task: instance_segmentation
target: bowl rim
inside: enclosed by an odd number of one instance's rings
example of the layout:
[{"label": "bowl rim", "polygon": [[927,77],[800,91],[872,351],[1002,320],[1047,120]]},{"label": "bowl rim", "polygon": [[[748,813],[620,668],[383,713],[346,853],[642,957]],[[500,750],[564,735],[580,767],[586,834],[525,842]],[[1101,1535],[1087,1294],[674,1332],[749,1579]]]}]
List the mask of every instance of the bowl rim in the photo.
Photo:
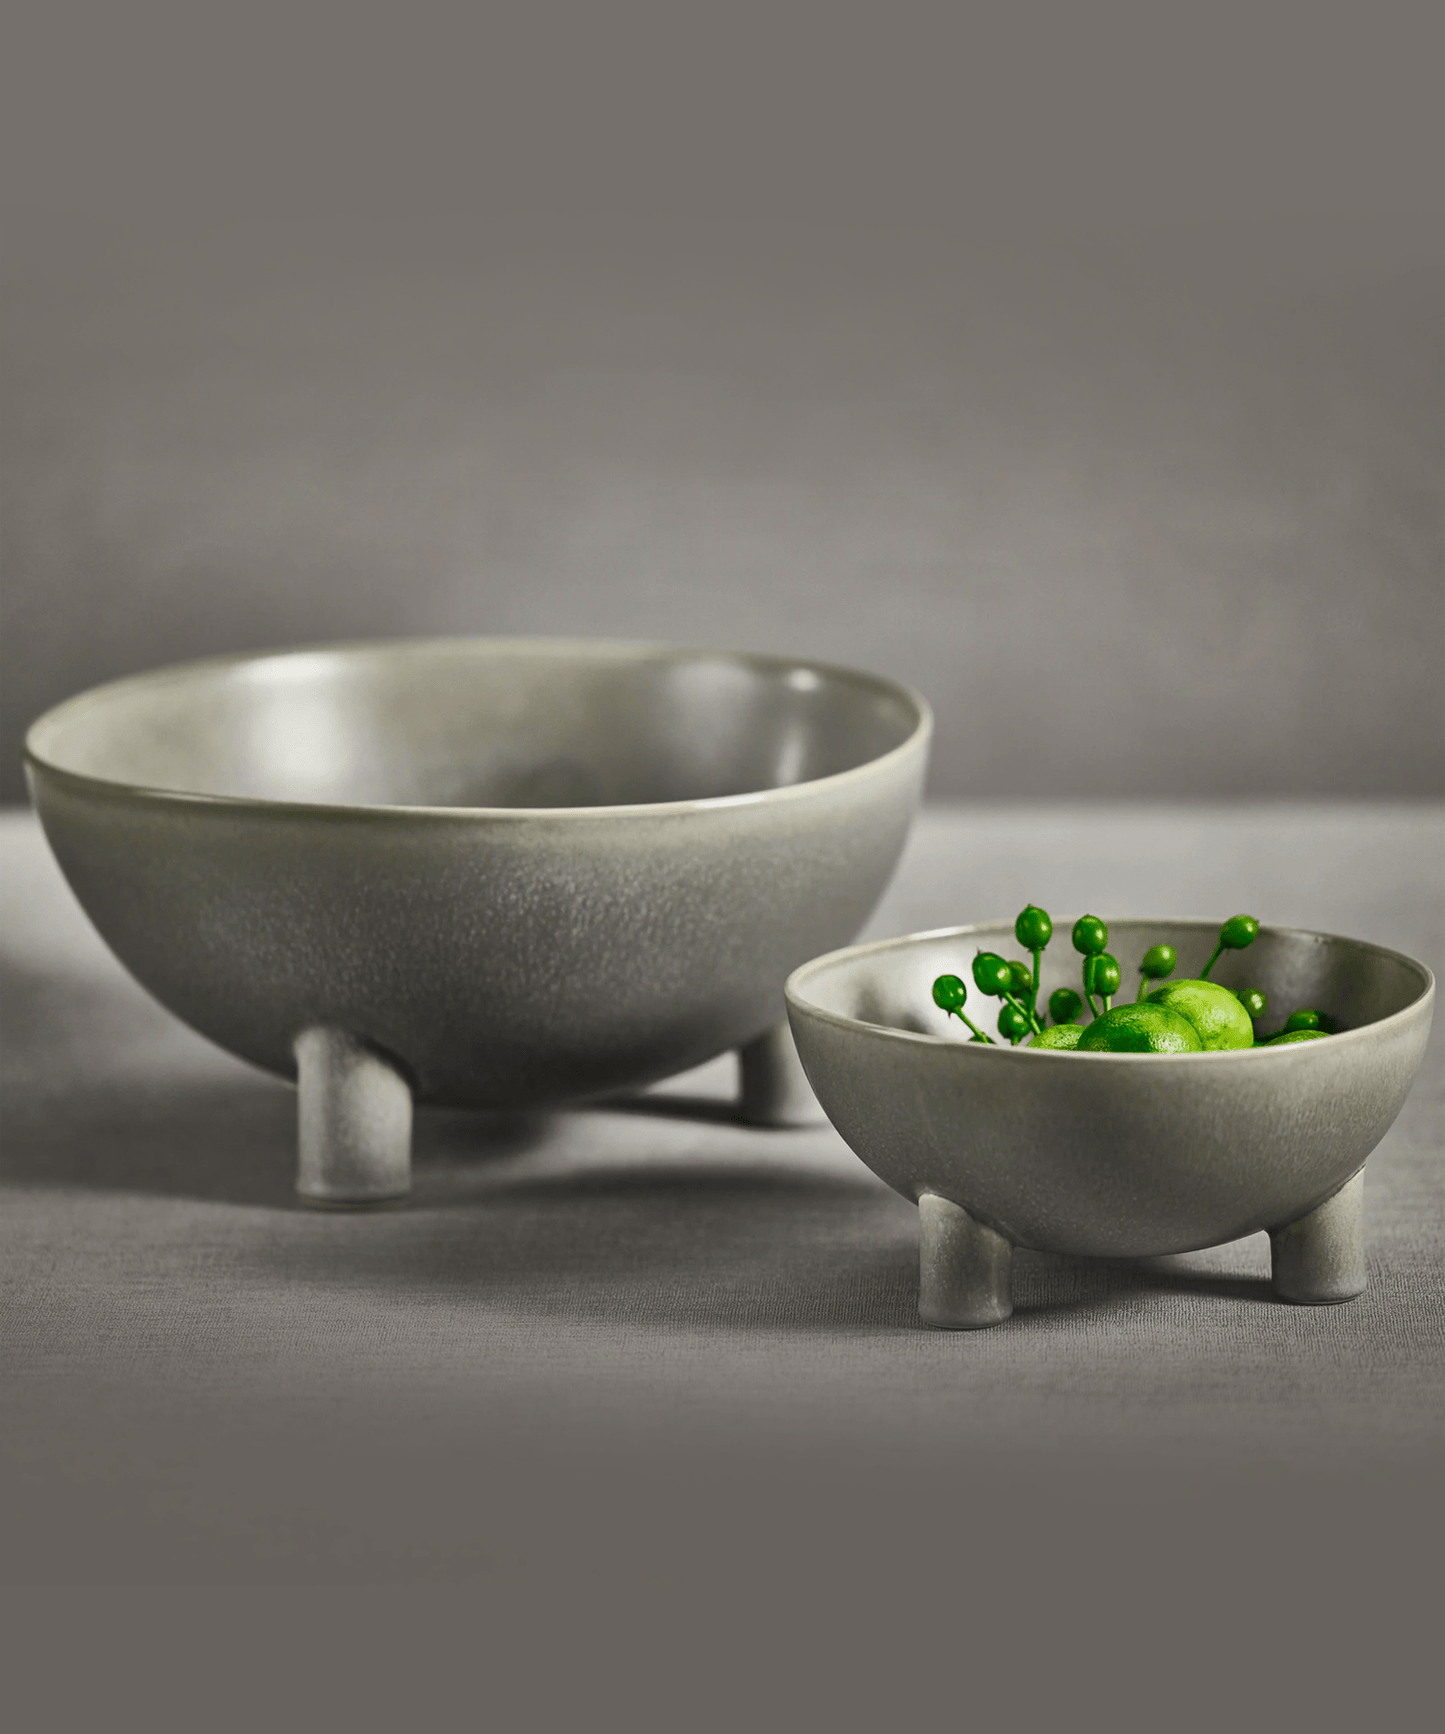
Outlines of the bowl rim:
[{"label": "bowl rim", "polygon": [[[926,1047],[952,1049],[991,1064],[999,1060],[1061,1063],[1085,1060],[1093,1063],[1190,1065],[1248,1060],[1269,1050],[1266,1042],[1247,1048],[1173,1054],[1125,1053],[1031,1048],[1025,1045],[985,1044],[848,1017],[821,1006],[804,994],[809,978],[831,964],[935,940],[1012,931],[1012,919],[995,919],[909,933],[835,949],[805,962],[790,974],[783,987],[786,1005],[839,1028],[860,1031]],[[1422,979],[1419,993],[1397,1013],[1331,1036],[1330,1043],[1360,1039],[1416,1016],[1433,1001],[1435,978],[1429,966],[1409,955],[1371,941],[1319,931],[1262,923],[1259,932],[1295,937],[1314,942],[1335,942],[1356,946],[1401,963]],[[1117,916],[1113,921],[1218,931],[1219,922],[1194,918]],[[1294,1055],[1311,1052],[1318,1044],[1295,1042],[1277,1051]]]},{"label": "bowl rim", "polygon": [[[166,665],[93,685],[47,709],[30,723],[23,742],[26,768],[96,794],[173,804],[211,806],[269,814],[386,819],[425,818],[463,822],[478,820],[526,822],[658,816],[729,809],[803,797],[861,779],[928,747],[934,724],[932,708],[919,691],[889,677],[817,658],[651,640],[467,634],[396,638],[352,639],[219,654]],[[510,807],[290,800],[164,788],[78,771],[45,756],[37,741],[42,730],[68,714],[128,688],[167,683],[207,671],[299,658],[447,648],[489,650],[512,656],[543,653],[645,661],[706,657],[767,670],[806,671],[902,699],[914,711],[914,726],[904,740],[884,753],[841,771],[796,783],[730,795],[590,806]]]}]

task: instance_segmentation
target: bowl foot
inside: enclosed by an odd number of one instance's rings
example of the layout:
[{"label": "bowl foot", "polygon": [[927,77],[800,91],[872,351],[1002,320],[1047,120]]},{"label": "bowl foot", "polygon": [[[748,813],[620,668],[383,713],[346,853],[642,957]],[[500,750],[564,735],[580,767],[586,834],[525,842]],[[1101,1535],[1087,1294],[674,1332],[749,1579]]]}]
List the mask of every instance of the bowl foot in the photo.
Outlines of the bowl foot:
[{"label": "bowl foot", "polygon": [[817,1125],[827,1120],[802,1068],[789,1026],[785,1020],[738,1050],[740,1066],[739,1108],[742,1118],[755,1124],[776,1127]]},{"label": "bowl foot", "polygon": [[294,1043],[298,1070],[298,1192],[305,1202],[326,1206],[362,1206],[393,1201],[410,1191],[412,1100],[408,1084],[395,1067],[350,1034],[326,1026],[305,1030]]},{"label": "bowl foot", "polygon": [[1348,1301],[1363,1292],[1367,1285],[1363,1227],[1363,1168],[1337,1192],[1309,1213],[1271,1232],[1272,1286],[1279,1298],[1302,1304],[1330,1304]]},{"label": "bowl foot", "polygon": [[966,1210],[935,1194],[925,1193],[919,1199],[920,1237],[920,1281],[919,1314],[924,1323],[944,1329],[979,1329],[1007,1320],[1012,1311],[1011,1270],[1012,1245],[1005,1237],[972,1218]]}]

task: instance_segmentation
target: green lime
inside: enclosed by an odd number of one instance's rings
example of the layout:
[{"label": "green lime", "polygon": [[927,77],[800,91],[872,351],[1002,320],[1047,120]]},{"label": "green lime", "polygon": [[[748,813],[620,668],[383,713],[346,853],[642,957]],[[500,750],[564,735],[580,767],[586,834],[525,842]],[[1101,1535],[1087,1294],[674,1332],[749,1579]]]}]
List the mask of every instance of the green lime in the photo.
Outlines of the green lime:
[{"label": "green lime", "polygon": [[1204,1044],[1198,1031],[1190,1020],[1167,1006],[1156,1004],[1152,995],[1148,1001],[1128,1003],[1115,1007],[1086,1027],[1076,1045],[1080,1051],[1159,1053],[1200,1052]]},{"label": "green lime", "polygon": [[1073,1023],[1051,1025],[1026,1044],[1030,1047],[1063,1050],[1070,1050],[1076,1047],[1084,1031],[1084,1025]]},{"label": "green lime", "polygon": [[1280,1045],[1320,1039],[1329,1039],[1327,1032],[1317,1029],[1288,1030],[1268,1039],[1263,1045]]},{"label": "green lime", "polygon": [[1162,1005],[1187,1019],[1194,1027],[1205,1051],[1244,1048],[1254,1045],[1253,1027],[1249,1014],[1235,993],[1210,981],[1186,978],[1169,982],[1150,992],[1144,1003]]}]

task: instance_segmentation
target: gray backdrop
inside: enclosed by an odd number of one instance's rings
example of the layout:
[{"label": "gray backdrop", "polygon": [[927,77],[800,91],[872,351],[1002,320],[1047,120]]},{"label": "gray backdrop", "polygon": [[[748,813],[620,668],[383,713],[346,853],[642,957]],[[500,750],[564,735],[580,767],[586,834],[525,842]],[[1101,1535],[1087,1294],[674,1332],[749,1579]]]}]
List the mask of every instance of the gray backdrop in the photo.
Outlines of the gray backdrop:
[{"label": "gray backdrop", "polygon": [[462,632],[607,634],[774,648],[865,664],[917,684],[939,712],[936,794],[1426,794],[1440,789],[1442,350],[1436,132],[1423,8],[1224,7],[1187,22],[1155,9],[728,8],[489,6],[469,21],[429,7],[122,7],[25,3],[6,94],[5,670],[0,795],[20,799],[19,738],[35,713],[84,684],[168,660],[235,648],[373,635]]}]

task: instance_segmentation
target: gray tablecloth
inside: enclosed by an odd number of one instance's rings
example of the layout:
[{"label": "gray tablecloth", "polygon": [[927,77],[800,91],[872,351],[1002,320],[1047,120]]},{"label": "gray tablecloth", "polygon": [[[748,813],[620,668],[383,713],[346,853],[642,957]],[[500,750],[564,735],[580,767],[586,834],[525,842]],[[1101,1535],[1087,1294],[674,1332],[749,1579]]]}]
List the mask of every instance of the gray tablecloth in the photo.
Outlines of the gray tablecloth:
[{"label": "gray tablecloth", "polygon": [[[766,1133],[730,1119],[726,1059],[628,1105],[551,1115],[419,1115],[415,1196],[398,1211],[322,1215],[293,1200],[293,1094],[182,1029],[123,974],[81,917],[28,814],[0,818],[4,895],[5,1134],[0,1215],[4,1580],[25,1585],[471,1584],[550,1623],[585,1606],[594,1632],[641,1606],[673,1656],[686,1620],[749,1609],[798,1656],[850,1616],[880,1644],[948,1645],[1002,1604],[1053,1612],[1076,1633],[1127,1581],[1159,1590],[1132,1602],[1132,1632],[1183,1597],[1195,1612],[1140,1642],[1162,1667],[1211,1595],[1224,1620],[1268,1607],[1271,1656],[1294,1640],[1361,1642],[1361,1617],[1403,1668],[1437,1575],[1442,1343],[1441,1040],[1367,1173],[1370,1290],[1345,1308],[1287,1308],[1270,1300],[1263,1237],[1192,1256],[1112,1264],[1020,1254],[1015,1319],[990,1333],[934,1334],[917,1325],[915,1213],[859,1165],[831,1129]],[[1441,812],[1420,806],[930,809],[870,930],[878,935],[1009,913],[1023,905],[1263,919],[1365,936],[1441,965],[1445,952]]]}]

